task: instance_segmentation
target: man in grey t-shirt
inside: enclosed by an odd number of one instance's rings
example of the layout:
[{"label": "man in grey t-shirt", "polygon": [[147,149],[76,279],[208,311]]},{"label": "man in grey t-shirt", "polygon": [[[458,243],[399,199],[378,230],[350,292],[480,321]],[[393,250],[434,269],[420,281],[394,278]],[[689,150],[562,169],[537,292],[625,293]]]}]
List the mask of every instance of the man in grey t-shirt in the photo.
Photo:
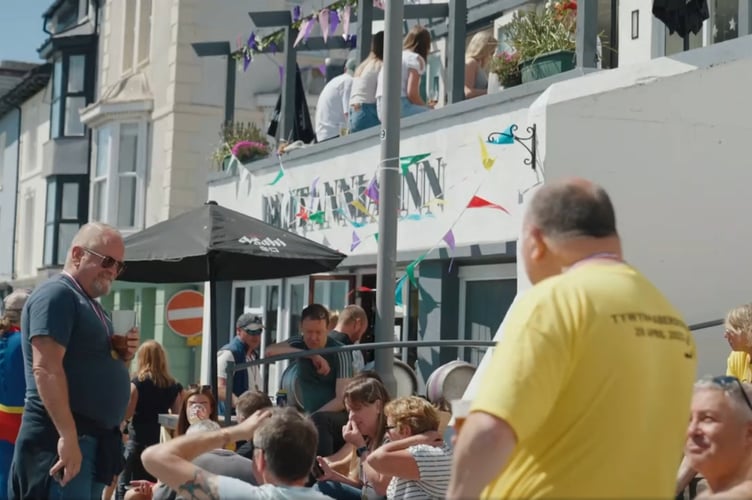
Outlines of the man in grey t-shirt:
[{"label": "man in grey t-shirt", "polygon": [[[308,419],[291,407],[260,410],[238,425],[217,431],[192,435],[186,435],[149,448],[142,454],[142,461],[147,471],[185,497],[230,499],[245,498],[272,499],[325,499],[330,498],[317,491],[304,487],[314,462],[317,443],[316,429]],[[213,474],[191,463],[197,455],[243,439],[254,439],[253,469],[255,477],[262,486],[255,486],[230,477]]]}]

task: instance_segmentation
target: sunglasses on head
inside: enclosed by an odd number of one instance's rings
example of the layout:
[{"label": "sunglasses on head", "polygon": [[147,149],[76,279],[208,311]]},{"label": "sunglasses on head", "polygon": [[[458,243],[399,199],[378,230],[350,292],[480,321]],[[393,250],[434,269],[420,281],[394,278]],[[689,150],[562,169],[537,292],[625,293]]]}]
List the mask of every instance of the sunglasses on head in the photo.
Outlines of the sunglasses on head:
[{"label": "sunglasses on head", "polygon": [[202,393],[211,393],[212,391],[211,386],[209,385],[190,384],[187,389],[192,391],[194,390],[198,391]]},{"label": "sunglasses on head", "polygon": [[97,257],[101,260],[100,264],[102,268],[107,269],[111,268],[116,265],[116,270],[118,275],[122,273],[125,268],[125,263],[117,260],[109,256],[104,255],[97,252],[91,249],[86,247],[81,247],[85,252]]},{"label": "sunglasses on head", "polygon": [[719,376],[712,379],[713,383],[720,386],[725,390],[734,390],[738,389],[741,394],[743,399],[750,410],[752,410],[752,403],[748,397],[744,388],[741,382],[737,377],[729,376]]}]

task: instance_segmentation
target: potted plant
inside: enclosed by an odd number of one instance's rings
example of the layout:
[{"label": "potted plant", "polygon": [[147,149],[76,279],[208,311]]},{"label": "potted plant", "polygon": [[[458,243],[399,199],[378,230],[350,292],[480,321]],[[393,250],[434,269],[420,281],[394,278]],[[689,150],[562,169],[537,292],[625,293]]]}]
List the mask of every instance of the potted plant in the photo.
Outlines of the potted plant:
[{"label": "potted plant", "polygon": [[518,11],[506,29],[512,44],[519,56],[521,77],[523,83],[547,77],[573,69],[575,65],[575,34],[577,10],[576,0],[557,0],[547,2],[543,8]]},{"label": "potted plant", "polygon": [[213,159],[218,168],[225,170],[229,167],[232,156],[236,157],[241,163],[246,164],[268,156],[270,151],[269,145],[265,135],[260,128],[253,123],[233,122],[222,123],[219,134],[220,142],[214,153]]},{"label": "potted plant", "polygon": [[520,61],[519,53],[515,51],[511,52],[507,51],[503,51],[494,56],[490,64],[490,72],[496,75],[501,88],[508,88],[521,84]]}]

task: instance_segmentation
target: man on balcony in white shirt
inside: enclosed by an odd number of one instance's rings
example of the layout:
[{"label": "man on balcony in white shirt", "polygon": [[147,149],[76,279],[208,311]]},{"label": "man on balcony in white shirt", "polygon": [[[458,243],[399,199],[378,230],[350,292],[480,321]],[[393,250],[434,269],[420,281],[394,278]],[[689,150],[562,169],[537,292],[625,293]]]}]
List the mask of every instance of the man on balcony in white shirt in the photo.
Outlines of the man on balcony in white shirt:
[{"label": "man on balcony in white shirt", "polygon": [[321,91],[316,108],[315,119],[316,142],[321,142],[341,135],[343,129],[347,129],[347,115],[353,78],[353,73],[357,65],[357,61],[353,56],[347,60],[344,73],[331,79]]}]

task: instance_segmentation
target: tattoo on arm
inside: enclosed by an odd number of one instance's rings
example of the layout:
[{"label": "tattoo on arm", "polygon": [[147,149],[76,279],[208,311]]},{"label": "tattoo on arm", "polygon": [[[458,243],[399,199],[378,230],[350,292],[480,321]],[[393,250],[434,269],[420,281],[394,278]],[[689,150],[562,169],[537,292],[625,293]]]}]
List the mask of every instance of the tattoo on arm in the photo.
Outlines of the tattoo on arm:
[{"label": "tattoo on arm", "polygon": [[219,500],[218,483],[217,476],[197,467],[194,470],[193,478],[178,487],[177,493],[185,499],[196,500]]}]

